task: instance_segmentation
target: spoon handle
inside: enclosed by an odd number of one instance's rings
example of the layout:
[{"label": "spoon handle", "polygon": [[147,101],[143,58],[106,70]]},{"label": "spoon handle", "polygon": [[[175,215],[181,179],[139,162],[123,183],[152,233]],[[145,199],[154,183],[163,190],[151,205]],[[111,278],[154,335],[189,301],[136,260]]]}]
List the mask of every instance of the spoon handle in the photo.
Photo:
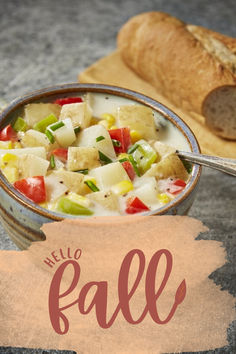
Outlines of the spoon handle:
[{"label": "spoon handle", "polygon": [[211,168],[216,169],[231,175],[236,176],[236,159],[223,158],[214,156],[205,155],[186,152],[176,150],[177,155],[187,161],[195,163],[206,166]]}]

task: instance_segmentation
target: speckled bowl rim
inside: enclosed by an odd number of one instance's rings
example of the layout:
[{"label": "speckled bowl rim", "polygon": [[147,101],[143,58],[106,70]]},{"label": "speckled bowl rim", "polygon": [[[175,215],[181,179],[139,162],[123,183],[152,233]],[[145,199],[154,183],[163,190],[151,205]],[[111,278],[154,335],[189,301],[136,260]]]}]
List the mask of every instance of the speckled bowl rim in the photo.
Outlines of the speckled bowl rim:
[{"label": "speckled bowl rim", "polygon": [[[197,140],[194,134],[187,124],[176,114],[167,107],[159,102],[138,92],[116,86],[96,84],[67,83],[69,84],[61,84],[37,90],[24,95],[13,100],[4,110],[0,115],[0,127],[5,125],[14,111],[29,103],[42,100],[43,102],[47,98],[58,95],[66,97],[72,93],[75,94],[90,92],[99,93],[118,96],[126,98],[148,106],[162,115],[174,124],[186,138],[192,151],[196,153],[200,153],[200,148]],[[5,191],[10,196],[25,207],[36,213],[53,221],[59,221],[68,218],[85,218],[81,216],[73,216],[69,215],[64,217],[62,214],[50,211],[39,206],[32,202],[21,194],[11,185],[0,171],[0,185]],[[169,209],[177,207],[180,204],[187,198],[198,184],[202,169],[200,165],[194,164],[190,180],[184,190],[168,204],[160,208],[139,214],[144,215],[161,215],[167,213]]]}]

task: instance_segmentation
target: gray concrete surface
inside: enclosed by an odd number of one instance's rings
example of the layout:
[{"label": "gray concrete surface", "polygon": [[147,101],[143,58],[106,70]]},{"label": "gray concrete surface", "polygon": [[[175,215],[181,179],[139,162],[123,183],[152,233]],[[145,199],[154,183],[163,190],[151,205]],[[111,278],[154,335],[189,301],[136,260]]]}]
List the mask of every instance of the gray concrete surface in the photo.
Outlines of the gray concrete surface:
[{"label": "gray concrete surface", "polygon": [[[77,74],[98,59],[114,50],[116,46],[116,35],[119,29],[128,18],[138,13],[151,10],[164,11],[176,16],[187,22],[205,26],[214,30],[236,37],[235,17],[236,13],[236,4],[234,0],[217,1],[203,0],[147,0],[143,1],[127,0],[112,1],[100,0],[50,0],[34,1],[30,0],[20,1],[14,0],[0,1],[0,97],[9,101],[32,90],[56,84],[77,81]],[[209,276],[224,289],[236,296],[236,179],[218,172],[204,169],[197,197],[191,210],[190,215],[203,221],[210,229],[209,233],[201,236],[202,238],[222,241],[227,253],[227,263]],[[228,330],[229,346],[206,353],[236,353],[236,337],[235,332],[236,326],[232,324]],[[8,237],[0,225],[0,249],[17,249]],[[14,348],[0,348],[0,353],[36,353],[36,350]]]}]

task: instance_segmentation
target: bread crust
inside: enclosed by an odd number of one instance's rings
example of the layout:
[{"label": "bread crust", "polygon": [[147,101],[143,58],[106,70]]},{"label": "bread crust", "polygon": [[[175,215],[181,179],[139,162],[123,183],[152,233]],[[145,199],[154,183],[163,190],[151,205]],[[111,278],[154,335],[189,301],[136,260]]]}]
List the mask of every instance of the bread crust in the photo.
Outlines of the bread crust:
[{"label": "bread crust", "polygon": [[236,39],[232,37],[228,36],[222,34],[206,28],[199,26],[195,26],[193,27],[197,27],[199,31],[200,31],[204,34],[211,36],[224,44],[232,53],[236,54]]},{"label": "bread crust", "polygon": [[[150,83],[163,95],[170,99],[174,104],[187,110],[202,114],[202,106],[205,99],[212,91],[219,87],[228,85],[232,86],[236,85],[236,77],[230,69],[215,56],[206,50],[201,41],[196,38],[188,29],[185,23],[167,14],[159,12],[148,12],[136,16],[130,19],[121,29],[118,35],[117,42],[123,59],[126,64],[141,77]],[[199,27],[200,32],[206,31],[207,34],[222,42],[226,47],[234,53],[236,53],[236,39],[231,38],[203,28]]]}]

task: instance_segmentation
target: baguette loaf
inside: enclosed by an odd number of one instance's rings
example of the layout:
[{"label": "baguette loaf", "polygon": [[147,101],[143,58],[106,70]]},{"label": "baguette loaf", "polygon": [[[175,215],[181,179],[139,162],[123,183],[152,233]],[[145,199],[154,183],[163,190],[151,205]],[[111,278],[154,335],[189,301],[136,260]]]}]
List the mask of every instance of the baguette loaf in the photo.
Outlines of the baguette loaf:
[{"label": "baguette loaf", "polygon": [[190,111],[201,114],[205,117],[205,123],[219,136],[230,139],[236,139],[236,39],[232,38],[198,26],[188,25],[176,18],[162,12],[149,12],[132,17],[121,29],[118,35],[118,47],[124,62],[141,77],[153,85],[160,93],[168,98],[176,105]]}]

